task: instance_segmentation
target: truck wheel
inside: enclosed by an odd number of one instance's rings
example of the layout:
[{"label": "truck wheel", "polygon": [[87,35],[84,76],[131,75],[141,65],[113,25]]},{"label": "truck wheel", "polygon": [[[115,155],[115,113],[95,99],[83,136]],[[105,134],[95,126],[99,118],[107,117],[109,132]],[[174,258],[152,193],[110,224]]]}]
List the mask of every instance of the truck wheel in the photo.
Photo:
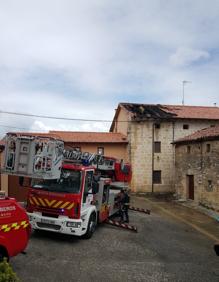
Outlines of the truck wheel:
[{"label": "truck wheel", "polygon": [[96,214],[94,213],[93,212],[90,216],[88,224],[87,230],[83,237],[83,238],[88,239],[90,239],[95,231],[96,227]]},{"label": "truck wheel", "polygon": [[2,247],[0,247],[0,262],[2,262],[5,257],[8,262],[9,260],[9,259],[6,249]]}]

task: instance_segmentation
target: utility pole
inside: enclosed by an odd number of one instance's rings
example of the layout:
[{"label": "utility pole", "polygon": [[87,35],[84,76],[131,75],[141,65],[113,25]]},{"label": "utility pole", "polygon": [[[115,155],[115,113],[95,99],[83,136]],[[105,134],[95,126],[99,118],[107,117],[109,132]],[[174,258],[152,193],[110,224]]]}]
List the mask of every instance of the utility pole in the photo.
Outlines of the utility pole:
[{"label": "utility pole", "polygon": [[193,83],[191,81],[183,80],[182,82],[183,92],[182,105],[184,105],[184,88],[186,83]]}]

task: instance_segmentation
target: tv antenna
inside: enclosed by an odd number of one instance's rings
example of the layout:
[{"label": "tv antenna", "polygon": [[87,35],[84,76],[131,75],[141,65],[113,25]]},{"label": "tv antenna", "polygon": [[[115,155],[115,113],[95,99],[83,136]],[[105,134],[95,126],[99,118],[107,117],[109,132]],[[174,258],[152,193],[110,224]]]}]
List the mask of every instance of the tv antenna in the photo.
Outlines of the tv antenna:
[{"label": "tv antenna", "polygon": [[183,80],[182,82],[183,92],[182,105],[184,105],[184,92],[185,84],[190,83],[192,83],[192,81]]}]

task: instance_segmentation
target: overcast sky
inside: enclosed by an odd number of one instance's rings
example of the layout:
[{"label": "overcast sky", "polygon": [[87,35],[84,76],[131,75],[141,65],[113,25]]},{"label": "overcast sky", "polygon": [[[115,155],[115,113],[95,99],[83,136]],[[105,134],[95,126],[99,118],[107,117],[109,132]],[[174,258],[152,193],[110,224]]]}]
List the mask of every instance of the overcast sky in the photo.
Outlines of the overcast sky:
[{"label": "overcast sky", "polygon": [[[119,102],[157,103],[166,104],[182,104],[182,80],[188,80],[193,82],[185,85],[185,104],[198,105],[211,105],[215,102],[219,104],[219,32],[219,0],[213,0],[123,0],[86,0],[82,1],[66,0],[21,1],[0,0],[0,110],[75,118],[112,120],[116,108]],[[55,120],[37,119],[0,114],[0,134],[14,129],[7,126],[29,129],[33,131],[54,129],[59,130],[108,131],[110,123],[86,122],[67,122]]]}]

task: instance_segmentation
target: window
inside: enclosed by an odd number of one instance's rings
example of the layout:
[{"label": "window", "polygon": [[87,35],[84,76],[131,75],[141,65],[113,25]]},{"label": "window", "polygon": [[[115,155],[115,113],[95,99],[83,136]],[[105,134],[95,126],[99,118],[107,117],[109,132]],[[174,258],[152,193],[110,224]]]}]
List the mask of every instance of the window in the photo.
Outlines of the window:
[{"label": "window", "polygon": [[37,179],[39,178],[32,179],[32,188],[40,189],[44,189],[47,191],[65,193],[72,193],[77,194],[80,192],[81,184],[81,173],[80,171],[68,170],[64,170],[64,168],[61,172],[61,175],[59,179]]},{"label": "window", "polygon": [[154,152],[156,153],[160,153],[161,151],[161,142],[157,141],[155,142],[154,143]]},{"label": "window", "polygon": [[208,152],[208,154],[211,150],[211,145],[210,144],[206,144],[206,152]]},{"label": "window", "polygon": [[104,155],[104,147],[98,147],[97,152],[99,155]]},{"label": "window", "polygon": [[157,170],[153,171],[153,184],[161,184],[161,171],[160,170]]},{"label": "window", "polygon": [[83,203],[87,202],[86,201],[87,193],[89,193],[89,190],[91,193],[92,187],[93,175],[93,171],[87,171],[86,173],[85,184],[84,188]]},{"label": "window", "polygon": [[109,191],[109,185],[107,184],[108,185],[104,185],[103,191],[102,204],[107,202],[108,201]]},{"label": "window", "polygon": [[191,146],[187,146],[187,153],[190,154],[191,152]]},{"label": "window", "polygon": [[155,126],[154,124],[155,129],[160,129],[160,123],[155,123]]},{"label": "window", "polygon": [[189,125],[187,124],[183,124],[183,129],[188,130],[189,129]]}]

